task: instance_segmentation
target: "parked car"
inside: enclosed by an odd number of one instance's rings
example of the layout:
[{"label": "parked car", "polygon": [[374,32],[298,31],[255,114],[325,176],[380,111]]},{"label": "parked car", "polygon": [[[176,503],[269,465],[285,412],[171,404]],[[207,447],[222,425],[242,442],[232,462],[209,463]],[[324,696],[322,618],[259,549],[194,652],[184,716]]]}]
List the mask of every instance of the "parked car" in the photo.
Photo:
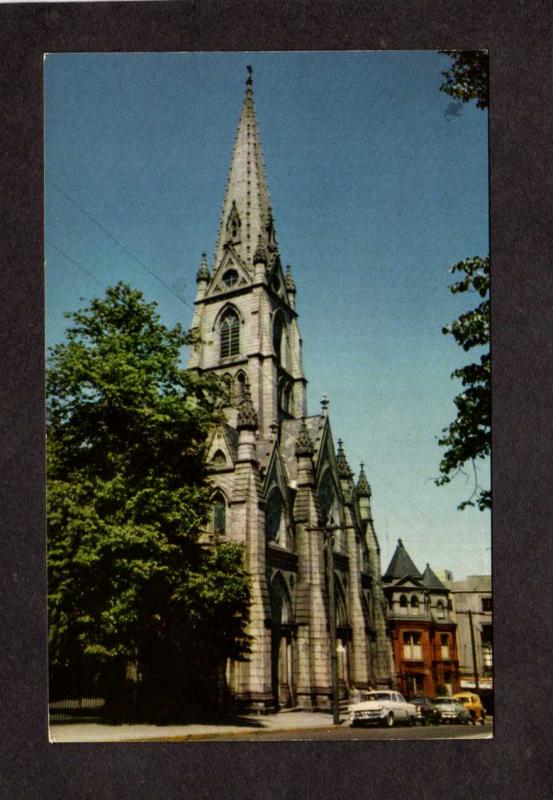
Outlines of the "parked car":
[{"label": "parked car", "polygon": [[447,724],[451,723],[468,724],[471,722],[471,715],[458,700],[448,696],[438,697],[433,699],[433,703],[441,711],[441,721]]},{"label": "parked car", "polygon": [[410,698],[410,702],[416,706],[417,710],[417,721],[421,724],[439,724],[441,721],[441,710],[432,702],[431,698],[423,695],[417,695]]},{"label": "parked car", "polygon": [[370,724],[378,724],[390,727],[397,723],[415,725],[417,717],[417,710],[415,705],[406,701],[404,697],[398,692],[390,690],[380,690],[366,693],[362,701],[349,706],[349,717],[351,726]]},{"label": "parked car", "polygon": [[451,696],[462,704],[469,712],[474,725],[479,722],[483,725],[486,718],[486,711],[481,702],[480,697],[476,694],[469,692],[460,692]]}]

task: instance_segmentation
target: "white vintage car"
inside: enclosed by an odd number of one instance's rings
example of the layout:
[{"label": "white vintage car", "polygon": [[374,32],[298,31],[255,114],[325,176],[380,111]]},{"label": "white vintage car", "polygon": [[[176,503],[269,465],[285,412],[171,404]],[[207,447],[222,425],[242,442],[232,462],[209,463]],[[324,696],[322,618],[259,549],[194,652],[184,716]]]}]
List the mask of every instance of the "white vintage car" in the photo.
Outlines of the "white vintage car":
[{"label": "white vintage car", "polygon": [[364,693],[364,699],[349,706],[349,717],[351,726],[356,726],[370,724],[378,724],[390,727],[397,723],[402,723],[414,725],[417,719],[417,709],[415,705],[406,701],[400,693],[392,690],[381,690]]}]

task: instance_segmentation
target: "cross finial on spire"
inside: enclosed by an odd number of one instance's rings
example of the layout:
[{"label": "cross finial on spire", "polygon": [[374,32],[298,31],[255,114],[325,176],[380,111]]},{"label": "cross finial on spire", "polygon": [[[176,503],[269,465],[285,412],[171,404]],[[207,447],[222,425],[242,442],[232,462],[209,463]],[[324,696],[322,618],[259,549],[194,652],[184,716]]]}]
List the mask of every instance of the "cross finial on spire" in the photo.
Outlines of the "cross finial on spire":
[{"label": "cross finial on spire", "polygon": [[323,416],[326,416],[328,412],[328,408],[329,404],[328,395],[324,394],[320,402]]},{"label": "cross finial on spire", "polygon": [[246,81],[246,85],[251,86],[253,83],[253,70],[251,65],[247,65],[248,76]]}]

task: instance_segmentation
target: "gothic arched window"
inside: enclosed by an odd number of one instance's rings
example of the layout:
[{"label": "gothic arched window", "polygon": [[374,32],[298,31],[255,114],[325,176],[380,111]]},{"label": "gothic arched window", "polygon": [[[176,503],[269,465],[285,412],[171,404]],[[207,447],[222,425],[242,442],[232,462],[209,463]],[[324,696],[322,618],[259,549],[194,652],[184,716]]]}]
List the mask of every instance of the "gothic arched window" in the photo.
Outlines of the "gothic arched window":
[{"label": "gothic arched window", "polygon": [[215,466],[225,466],[227,462],[225,455],[222,450],[218,449],[215,453],[212,459],[211,458],[211,463]]},{"label": "gothic arched window", "polygon": [[437,604],[437,618],[443,620],[445,617],[445,610],[443,602],[440,599]]},{"label": "gothic arched window", "polygon": [[265,532],[268,540],[274,542],[278,541],[282,529],[284,525],[283,508],[282,496],[279,491],[275,489],[270,495],[267,501],[265,509]]},{"label": "gothic arched window", "polygon": [[212,527],[214,534],[223,535],[226,530],[226,504],[224,496],[220,493],[217,493],[212,500]]},{"label": "gothic arched window", "polygon": [[412,595],[410,603],[411,608],[410,612],[413,616],[414,615],[418,614],[419,608],[419,601],[416,595]]},{"label": "gothic arched window", "polygon": [[237,405],[240,405],[244,397],[245,391],[246,382],[246,378],[245,373],[241,371],[236,375],[235,379],[234,398]]},{"label": "gothic arched window", "polygon": [[223,358],[239,354],[239,320],[236,312],[232,309],[228,309],[225,313],[221,321],[220,328],[220,357]]},{"label": "gothic arched window", "polygon": [[400,598],[399,602],[400,608],[406,608],[408,607],[408,603],[407,598],[405,595],[401,595]]},{"label": "gothic arched window", "polygon": [[330,469],[327,469],[324,474],[319,487],[318,496],[319,504],[324,523],[326,524],[328,520],[334,504],[335,492],[334,485],[331,474]]},{"label": "gothic arched window", "polygon": [[282,361],[282,344],[283,328],[282,315],[278,313],[274,316],[273,329],[273,346],[277,361],[277,365],[280,366]]}]

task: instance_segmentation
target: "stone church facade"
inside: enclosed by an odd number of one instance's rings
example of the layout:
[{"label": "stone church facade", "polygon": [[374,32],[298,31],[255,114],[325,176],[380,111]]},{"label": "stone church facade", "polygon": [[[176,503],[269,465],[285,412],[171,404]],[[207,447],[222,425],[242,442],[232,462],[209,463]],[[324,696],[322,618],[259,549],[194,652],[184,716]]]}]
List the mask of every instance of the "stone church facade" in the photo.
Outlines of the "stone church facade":
[{"label": "stone church facade", "polygon": [[[322,400],[320,414],[308,415],[301,339],[296,308],[296,286],[289,266],[283,271],[263,163],[250,71],[233,150],[213,264],[203,256],[197,276],[197,293],[192,327],[197,342],[190,355],[189,368],[218,375],[227,383],[225,422],[211,436],[208,453],[213,490],[211,526],[206,539],[227,539],[244,544],[246,564],[251,580],[251,605],[248,631],[252,637],[252,651],[247,661],[229,663],[226,670],[227,691],[243,706],[267,710],[283,707],[328,708],[331,703],[331,647],[336,647],[340,696],[345,696],[354,683],[358,688],[388,686],[393,679],[392,651],[387,631],[380,567],[380,550],[371,515],[371,491],[362,466],[356,483],[340,441],[335,449],[326,399]],[[325,530],[332,527],[336,641],[329,642],[328,567],[325,556]]]}]

